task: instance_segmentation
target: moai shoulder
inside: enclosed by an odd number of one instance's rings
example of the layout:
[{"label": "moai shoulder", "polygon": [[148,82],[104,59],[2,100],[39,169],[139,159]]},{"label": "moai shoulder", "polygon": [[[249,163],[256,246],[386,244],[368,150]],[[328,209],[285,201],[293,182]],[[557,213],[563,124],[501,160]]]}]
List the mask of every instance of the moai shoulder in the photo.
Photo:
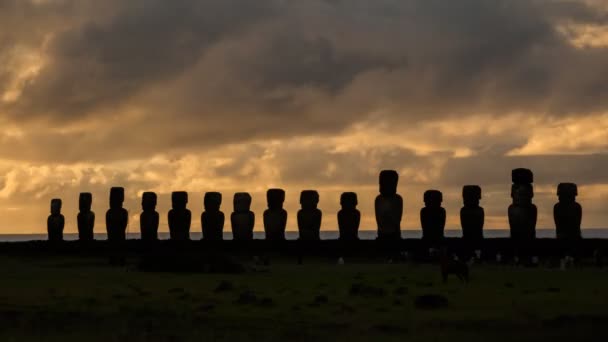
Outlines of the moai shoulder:
[{"label": "moai shoulder", "polygon": [[201,222],[203,237],[206,240],[222,240],[223,238],[224,214],[220,210],[222,199],[221,193],[217,192],[207,192],[204,197],[204,211],[201,215]]},{"label": "moai shoulder", "polygon": [[91,211],[92,203],[92,193],[80,193],[79,198],[79,212],[77,218],[77,223],[79,236],[79,240],[85,241],[89,241],[94,239],[94,233],[95,213]]},{"label": "moai shoulder", "polygon": [[573,240],[581,238],[582,207],[576,201],[576,197],[578,194],[578,189],[576,184],[572,183],[560,183],[557,190],[557,194],[559,201],[554,207],[554,219],[556,227],[556,234],[558,239],[569,239]]},{"label": "moai shoulder", "polygon": [[403,201],[400,195],[397,194],[398,174],[395,170],[384,170],[380,172],[379,181],[380,195],[377,196],[375,202],[375,214],[378,227],[378,237],[381,239],[401,239],[401,231],[400,224],[403,212]]},{"label": "moai shoulder", "polygon": [[168,214],[168,220],[171,240],[182,241],[190,239],[191,213],[187,208],[188,198],[188,193],[184,191],[177,191],[172,193],[172,208]]},{"label": "moai shoulder", "polygon": [[509,222],[511,234],[511,238],[515,240],[530,240],[535,238],[535,234],[537,217],[537,207],[531,202],[534,196],[533,185],[533,173],[529,169],[519,168],[512,170],[512,183],[511,196],[513,201],[508,210]]},{"label": "moai shoulder", "polygon": [[159,214],[156,210],[157,202],[157,197],[156,193],[152,192],[144,192],[142,196],[142,212],[140,215],[140,226],[141,236],[142,240],[147,241],[158,240]]},{"label": "moai shoulder", "polygon": [[61,199],[52,199],[51,202],[50,214],[47,220],[47,225],[48,237],[49,241],[63,241],[63,233],[65,222],[64,216],[61,213],[62,202]]},{"label": "moai shoulder", "polygon": [[112,187],[110,190],[110,196],[109,198],[110,208],[106,213],[106,227],[109,241],[122,241],[126,239],[126,230],[128,223],[128,212],[123,206],[125,196],[124,193],[124,188],[120,187]]},{"label": "moai shoulder", "polygon": [[481,198],[481,187],[474,185],[468,185],[463,187],[462,196],[464,205],[461,209],[460,214],[461,225],[464,239],[472,241],[480,241],[483,237],[483,229],[485,217],[484,209],[478,205]]},{"label": "moai shoulder", "polygon": [[443,198],[441,192],[437,190],[429,190],[424,193],[424,199],[425,207],[421,209],[420,217],[423,233],[423,239],[437,241],[443,239],[446,219],[446,210],[441,206]]},{"label": "moai shoulder", "polygon": [[360,213],[357,209],[358,200],[356,192],[346,192],[341,195],[340,199],[341,209],[338,213],[338,222],[340,237],[343,240],[354,240],[358,239],[358,233],[360,222]]},{"label": "moai shoulder", "polygon": [[302,208],[298,212],[297,218],[300,237],[301,240],[320,240],[320,231],[322,216],[322,212],[317,208],[319,200],[319,195],[317,191],[311,190],[301,191],[300,202]]},{"label": "moai shoulder", "polygon": [[253,231],[255,223],[255,214],[250,210],[252,199],[251,194],[242,192],[240,193],[235,193],[233,201],[234,211],[231,215],[231,221],[233,236],[234,240],[253,240]]},{"label": "moai shoulder", "polygon": [[285,198],[285,191],[282,189],[269,189],[267,192],[267,197],[268,209],[264,211],[263,219],[264,221],[264,228],[267,240],[285,240],[285,231],[287,220],[287,212],[283,209],[283,205]]}]

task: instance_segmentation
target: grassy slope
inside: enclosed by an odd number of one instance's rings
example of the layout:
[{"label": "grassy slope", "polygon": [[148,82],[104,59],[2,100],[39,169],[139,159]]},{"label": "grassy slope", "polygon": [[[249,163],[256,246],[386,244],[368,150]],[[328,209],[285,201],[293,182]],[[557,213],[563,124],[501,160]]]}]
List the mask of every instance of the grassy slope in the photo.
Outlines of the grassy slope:
[{"label": "grassy slope", "polygon": [[[608,335],[601,327],[608,323],[608,273],[595,268],[576,269],[564,272],[553,269],[529,269],[500,266],[480,266],[472,270],[472,281],[466,285],[453,279],[445,286],[440,281],[437,266],[408,264],[403,265],[352,263],[340,266],[326,260],[307,260],[304,265],[273,263],[267,272],[233,275],[142,273],[126,268],[108,267],[103,259],[23,259],[1,257],[0,264],[3,273],[0,282],[0,341],[40,340],[43,336],[46,341],[96,340],[209,340],[257,339],[262,340],[369,340],[376,337],[385,340],[432,340],[447,336],[454,340],[537,341],[552,337],[556,340],[600,340]],[[415,296],[427,293],[444,294],[449,300],[448,308],[428,311],[416,309],[413,304]],[[358,282],[384,289],[386,293],[364,297],[349,295],[351,285]],[[252,304],[239,304],[235,301],[245,289],[254,292],[259,300]],[[235,289],[218,293],[214,290],[223,279],[230,282]],[[327,295],[328,303],[315,303],[315,296]]]}]

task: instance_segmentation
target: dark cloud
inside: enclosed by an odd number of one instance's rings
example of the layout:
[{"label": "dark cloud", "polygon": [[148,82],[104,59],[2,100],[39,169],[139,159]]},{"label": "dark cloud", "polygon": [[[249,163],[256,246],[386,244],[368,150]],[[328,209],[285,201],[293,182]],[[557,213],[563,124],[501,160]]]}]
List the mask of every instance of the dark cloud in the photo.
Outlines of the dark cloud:
[{"label": "dark cloud", "polygon": [[[390,121],[417,120],[480,112],[498,115],[515,111],[576,114],[605,110],[606,82],[602,76],[608,69],[606,49],[579,50],[568,43],[554,26],[561,22],[603,23],[607,17],[580,1],[496,1],[466,0],[448,3],[436,0],[382,1],[310,1],[305,4],[277,1],[180,1],[110,1],[98,16],[91,8],[78,20],[68,17],[62,18],[70,24],[42,26],[55,35],[47,49],[48,61],[37,77],[27,84],[19,101],[3,110],[25,119],[33,117],[51,118],[63,123],[91,116],[102,116],[136,107],[150,115],[151,121],[175,118],[208,124],[200,128],[211,134],[227,119],[238,119],[246,130],[224,138],[237,141],[250,135],[277,136],[277,127],[284,127],[283,135],[340,130],[378,110],[391,111]],[[60,1],[43,6],[31,5],[22,11],[39,12],[58,4],[68,8],[93,7],[86,2]],[[167,106],[162,113],[157,112],[157,101]],[[39,24],[31,21],[29,29],[35,31]],[[250,129],[254,124],[268,129]]]}]

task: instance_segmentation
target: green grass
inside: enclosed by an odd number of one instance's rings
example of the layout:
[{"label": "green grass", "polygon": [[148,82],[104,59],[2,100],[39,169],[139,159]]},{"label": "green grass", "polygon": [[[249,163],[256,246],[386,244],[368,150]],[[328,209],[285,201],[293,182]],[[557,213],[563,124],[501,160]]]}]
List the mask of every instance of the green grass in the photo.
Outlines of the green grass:
[{"label": "green grass", "polygon": [[[96,341],[261,340],[301,341],[308,340],[400,340],[416,341],[441,340],[493,341],[588,340],[601,340],[608,336],[603,327],[608,323],[608,272],[595,268],[585,268],[562,271],[555,269],[530,269],[490,265],[473,267],[471,283],[463,284],[453,278],[445,285],[441,283],[437,265],[352,263],[337,266],[333,260],[306,260],[305,264],[273,262],[266,272],[250,272],[235,275],[201,274],[142,273],[133,269],[134,259],[125,267],[109,267],[104,259],[47,258],[33,259],[1,257],[0,290],[0,341],[42,340],[49,341],[66,341],[79,340]],[[441,294],[449,299],[448,308],[422,311],[414,306],[415,297],[422,294]],[[384,291],[367,296],[353,296],[348,292],[355,282]],[[254,303],[238,304],[239,295],[246,291],[254,293],[257,299]],[[229,282],[234,289],[221,292],[214,291],[222,281]]]}]

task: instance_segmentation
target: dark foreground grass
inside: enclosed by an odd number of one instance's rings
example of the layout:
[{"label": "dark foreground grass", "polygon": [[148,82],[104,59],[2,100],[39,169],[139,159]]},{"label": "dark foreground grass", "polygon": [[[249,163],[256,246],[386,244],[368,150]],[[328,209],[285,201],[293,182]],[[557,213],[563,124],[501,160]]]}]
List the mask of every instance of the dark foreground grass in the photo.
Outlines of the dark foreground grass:
[{"label": "dark foreground grass", "polygon": [[[533,269],[487,265],[474,267],[470,284],[459,283],[455,278],[442,285],[437,265],[364,263],[347,260],[346,265],[338,265],[332,260],[307,260],[304,265],[276,261],[261,271],[230,275],[204,274],[143,273],[135,270],[133,259],[126,267],[112,267],[102,258],[65,258],[33,259],[0,257],[0,341],[42,340],[47,341],[84,341],[279,340],[283,341],[330,340],[426,341],[431,340],[502,341],[561,341],[606,340],[608,323],[608,273],[598,268],[585,268],[562,271],[555,269]],[[440,295],[448,300],[447,306],[435,309],[424,309],[415,307],[416,297],[426,294]]]}]

